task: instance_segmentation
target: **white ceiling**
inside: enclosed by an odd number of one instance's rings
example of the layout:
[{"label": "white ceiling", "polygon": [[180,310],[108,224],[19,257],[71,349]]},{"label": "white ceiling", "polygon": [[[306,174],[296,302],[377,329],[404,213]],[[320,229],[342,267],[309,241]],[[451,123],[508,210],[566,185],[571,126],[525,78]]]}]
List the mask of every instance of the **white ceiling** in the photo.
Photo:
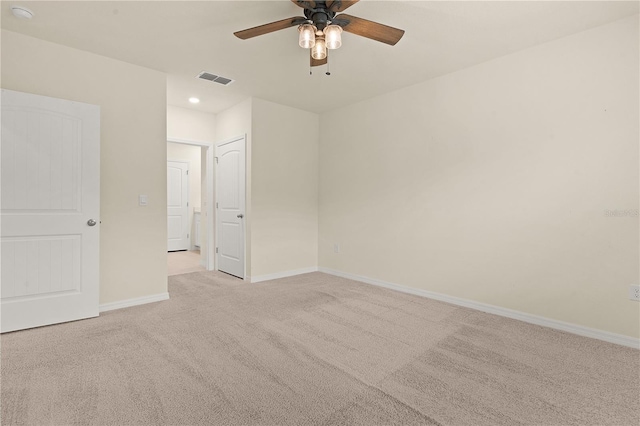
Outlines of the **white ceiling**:
[{"label": "white ceiling", "polygon": [[[216,113],[252,96],[316,112],[321,112],[375,96],[523,49],[639,13],[638,1],[493,1],[386,1],[362,0],[348,10],[349,14],[407,30],[404,38],[394,47],[345,33],[341,49],[330,52],[330,76],[325,76],[323,67],[315,69],[313,76],[309,75],[308,52],[297,46],[297,30],[293,28],[242,41],[234,36],[232,32],[277,20],[300,15],[302,10],[288,0],[270,1],[12,1],[2,1],[2,28],[165,72],[168,76],[168,104]],[[227,87],[194,78],[202,70],[235,79],[235,83]],[[13,4],[27,6],[35,12],[36,17],[28,22],[12,17],[9,6]],[[191,96],[200,97],[201,103],[195,107],[186,100]]]}]

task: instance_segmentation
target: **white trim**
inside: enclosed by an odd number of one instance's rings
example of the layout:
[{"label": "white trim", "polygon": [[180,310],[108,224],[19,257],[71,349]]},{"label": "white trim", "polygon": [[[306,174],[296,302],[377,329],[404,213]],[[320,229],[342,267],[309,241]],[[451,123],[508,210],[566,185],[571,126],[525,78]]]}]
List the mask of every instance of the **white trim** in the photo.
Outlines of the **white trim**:
[{"label": "white trim", "polygon": [[243,134],[232,138],[226,139],[215,144],[216,148],[219,147],[244,139],[246,142],[246,134]]},{"label": "white trim", "polygon": [[208,147],[213,145],[213,143],[209,142],[192,140],[188,140],[177,138],[172,137],[168,137],[167,142],[173,143],[184,144]]},{"label": "white trim", "polygon": [[190,167],[191,160],[179,159],[170,159],[168,156],[167,158],[167,162],[172,162],[185,163]]},{"label": "white trim", "polygon": [[214,232],[215,230],[215,222],[214,205],[215,201],[214,190],[214,179],[215,173],[214,154],[215,148],[212,142],[206,150],[206,205],[207,242],[207,250],[206,263],[205,267],[210,271],[216,270],[217,265],[215,259],[215,249],[216,245]]},{"label": "white trim", "polygon": [[320,272],[402,292],[445,302],[455,305],[469,308],[501,316],[578,335],[638,349],[640,348],[640,339],[556,320],[497,306],[420,289],[405,286],[380,280],[358,275],[335,270],[323,267],[318,267]]},{"label": "white trim", "polygon": [[169,299],[169,292],[135,298],[114,302],[99,305],[99,312],[104,312],[124,308],[162,301]]},{"label": "white trim", "polygon": [[203,265],[208,271],[216,270],[215,257],[215,250],[214,231],[215,227],[214,208],[214,169],[214,154],[215,146],[213,142],[179,139],[181,138],[167,137],[167,143],[174,143],[198,146],[206,148],[206,188],[205,209],[201,208],[201,212],[206,213],[207,237],[207,251]]},{"label": "white trim", "polygon": [[308,267],[310,268],[305,268],[294,270],[285,271],[277,273],[262,275],[260,276],[250,277],[249,282],[254,283],[289,277],[308,273],[317,272],[319,268],[315,267]]}]

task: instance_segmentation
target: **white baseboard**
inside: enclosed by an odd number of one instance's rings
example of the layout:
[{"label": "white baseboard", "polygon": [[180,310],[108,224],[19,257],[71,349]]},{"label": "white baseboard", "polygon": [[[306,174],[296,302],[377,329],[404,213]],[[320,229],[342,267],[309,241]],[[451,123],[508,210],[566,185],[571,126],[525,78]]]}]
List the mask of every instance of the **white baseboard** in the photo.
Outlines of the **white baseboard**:
[{"label": "white baseboard", "polygon": [[638,349],[640,348],[640,339],[560,321],[501,307],[429,291],[405,286],[367,277],[330,269],[320,266],[319,271],[328,274],[390,289],[414,295],[420,296],[501,316],[578,335],[593,338],[612,343]]},{"label": "white baseboard", "polygon": [[277,273],[270,274],[251,277],[247,280],[252,283],[256,283],[271,280],[299,275],[318,271],[318,267],[310,267],[301,269],[285,271]]},{"label": "white baseboard", "polygon": [[99,306],[99,312],[104,312],[124,308],[150,303],[167,300],[169,299],[169,292],[135,298],[114,302],[103,304]]}]

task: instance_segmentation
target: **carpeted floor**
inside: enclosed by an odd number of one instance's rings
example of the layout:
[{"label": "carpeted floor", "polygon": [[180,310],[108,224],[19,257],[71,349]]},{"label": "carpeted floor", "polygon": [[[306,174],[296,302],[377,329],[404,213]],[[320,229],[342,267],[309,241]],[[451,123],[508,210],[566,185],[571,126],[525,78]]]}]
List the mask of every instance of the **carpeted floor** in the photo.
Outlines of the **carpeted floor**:
[{"label": "carpeted floor", "polygon": [[171,300],[102,314],[99,318],[2,335],[2,424],[155,425],[521,425],[638,425],[640,418],[639,351],[318,273],[250,285],[220,273],[199,272],[170,277]]},{"label": "carpeted floor", "polygon": [[206,271],[206,268],[201,265],[201,256],[199,250],[194,250],[192,251],[188,251],[168,252],[167,256],[168,276],[177,275],[194,272],[202,271]]}]

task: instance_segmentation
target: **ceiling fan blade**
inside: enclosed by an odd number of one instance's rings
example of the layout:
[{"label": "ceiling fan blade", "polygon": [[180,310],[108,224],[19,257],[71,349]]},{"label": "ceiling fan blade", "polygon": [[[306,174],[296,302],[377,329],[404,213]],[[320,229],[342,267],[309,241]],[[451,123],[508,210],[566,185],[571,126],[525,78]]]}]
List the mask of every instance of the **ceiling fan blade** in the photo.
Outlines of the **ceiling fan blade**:
[{"label": "ceiling fan blade", "polygon": [[328,60],[328,56],[321,60],[314,59],[310,54],[310,66],[313,67],[319,66],[327,64]]},{"label": "ceiling fan blade", "polygon": [[326,2],[327,9],[331,11],[337,12],[341,12],[352,6],[360,0],[330,0]]},{"label": "ceiling fan blade", "polygon": [[313,0],[291,0],[293,3],[302,8],[307,9],[312,9],[316,7],[316,2]]},{"label": "ceiling fan blade", "polygon": [[251,38],[273,32],[295,26],[299,25],[308,19],[304,17],[293,17],[255,27],[248,29],[240,31],[234,33],[234,35],[243,40]]},{"label": "ceiling fan blade", "polygon": [[344,31],[348,32],[384,43],[391,45],[395,45],[402,37],[405,31],[400,29],[353,16],[345,14],[339,14],[332,22],[341,26]]}]

